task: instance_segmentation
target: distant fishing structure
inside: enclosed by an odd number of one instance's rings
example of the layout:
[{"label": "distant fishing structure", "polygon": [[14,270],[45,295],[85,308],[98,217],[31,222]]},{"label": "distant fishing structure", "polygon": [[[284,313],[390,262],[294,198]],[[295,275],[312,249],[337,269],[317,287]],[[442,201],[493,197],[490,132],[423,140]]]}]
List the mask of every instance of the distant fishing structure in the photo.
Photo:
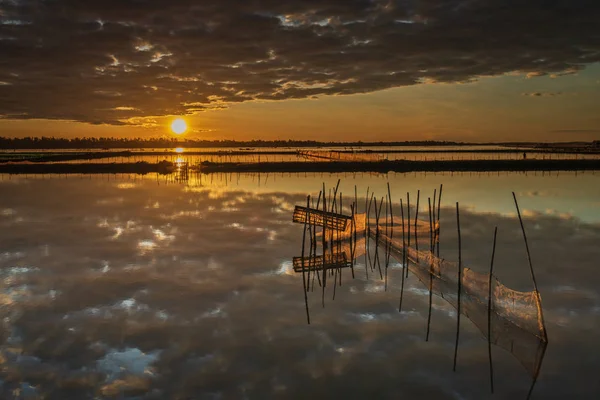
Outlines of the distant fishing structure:
[{"label": "distant fishing structure", "polygon": [[440,297],[457,310],[457,322],[453,369],[456,370],[462,315],[471,321],[487,339],[490,375],[490,389],[494,393],[494,378],[491,346],[495,345],[511,353],[525,368],[533,379],[526,399],[530,398],[539,374],[548,342],[541,301],[534,272],[525,230],[515,194],[513,196],[523,234],[534,291],[525,292],[516,291],[502,284],[494,273],[494,260],[496,248],[497,226],[494,233],[489,274],[483,274],[464,267],[462,260],[459,203],[456,204],[458,243],[458,262],[450,262],[439,258],[440,213],[443,185],[428,200],[428,221],[419,219],[419,205],[421,194],[418,190],[414,219],[410,215],[410,192],[406,197],[406,218],[404,198],[400,200],[401,217],[393,215],[391,190],[388,182],[386,196],[379,199],[367,188],[363,213],[358,213],[358,195],[356,185],[350,205],[350,215],[343,214],[343,199],[338,180],[336,187],[327,190],[324,183],[316,202],[309,195],[305,206],[295,206],[292,221],[304,225],[301,255],[293,258],[293,270],[302,276],[307,323],[311,324],[307,293],[314,292],[316,283],[321,289],[321,303],[324,308],[327,281],[333,279],[333,301],[337,286],[342,284],[342,272],[348,271],[355,277],[356,261],[364,256],[365,274],[378,274],[388,290],[388,267],[392,256],[403,266],[398,309],[401,313],[405,281],[411,271],[429,290],[429,310],[425,341],[429,340],[433,294]]}]

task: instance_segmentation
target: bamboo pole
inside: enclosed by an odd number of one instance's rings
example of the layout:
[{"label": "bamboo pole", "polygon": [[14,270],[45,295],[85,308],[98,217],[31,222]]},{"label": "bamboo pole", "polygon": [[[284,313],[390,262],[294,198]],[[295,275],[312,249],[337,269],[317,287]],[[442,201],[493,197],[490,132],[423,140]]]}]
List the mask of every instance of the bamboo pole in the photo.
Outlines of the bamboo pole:
[{"label": "bamboo pole", "polygon": [[487,307],[488,315],[487,325],[488,347],[489,364],[490,372],[490,381],[491,393],[494,393],[494,380],[493,369],[491,341],[491,315],[493,304],[493,292],[492,288],[493,276],[493,270],[495,253],[497,234],[497,225],[495,228],[492,253],[491,260],[489,276],[488,289],[488,309]]},{"label": "bamboo pole", "polygon": [[[357,187],[355,184],[355,198],[354,205],[355,203],[354,211],[355,209],[355,214],[358,214],[358,204],[357,191]],[[356,246],[357,236],[356,221],[353,218],[354,228],[354,242]]]},{"label": "bamboo pole", "polygon": [[[384,291],[388,292],[387,291],[388,276],[388,272],[389,249],[390,244],[389,240],[386,240],[384,259],[385,265],[384,269],[385,269],[384,287]],[[386,239],[388,236],[388,228],[387,224],[388,218],[388,211],[389,205],[388,196],[386,193],[386,213],[385,217],[386,225],[386,229],[385,233],[386,235]]]},{"label": "bamboo pole", "polygon": [[440,211],[442,194],[443,186],[441,183],[438,195],[438,200],[437,207],[438,205],[437,219],[436,238],[437,236],[436,242],[436,246],[437,256],[438,260],[440,257],[440,230],[441,226],[440,221]]},{"label": "bamboo pole", "polygon": [[380,263],[379,260],[379,234],[380,236],[379,227],[379,223],[380,215],[382,210],[383,202],[383,198],[382,196],[379,207],[378,209],[377,205],[377,201],[375,198],[375,206],[376,222],[376,226],[375,253],[374,262],[377,266],[380,273],[380,279],[384,280],[383,279],[383,276]]},{"label": "bamboo pole", "polygon": [[[403,268],[406,269],[408,268],[406,261],[406,253],[405,230],[405,226],[404,214],[403,201],[404,200],[400,199],[401,217],[402,235],[403,251],[402,260]],[[400,313],[402,309],[403,295],[405,279],[405,273],[403,270],[402,273],[401,290],[398,310]]]},{"label": "bamboo pole", "polygon": [[[411,193],[407,192],[407,222],[408,220],[407,227],[407,248],[410,248],[411,236],[410,225],[410,194]],[[408,276],[408,265],[410,261],[407,256],[406,260],[407,266],[406,273],[407,278]]]},{"label": "bamboo pole", "polygon": [[365,268],[366,278],[368,281],[368,265],[369,243],[370,239],[369,234],[369,227],[368,223],[369,217],[368,211],[369,195],[369,187],[367,187],[367,190],[365,200],[365,219],[366,217],[365,224],[366,228],[365,237]]},{"label": "bamboo pole", "polygon": [[541,298],[539,292],[535,275],[532,264],[532,262],[529,248],[525,230],[517,200],[516,196],[514,192],[512,192],[515,203],[516,208],[524,239],[530,270],[531,275],[536,295],[540,324],[539,324],[542,331],[542,336],[545,342],[547,342],[547,334],[545,326],[542,307],[541,302]]},{"label": "bamboo pole", "polygon": [[356,238],[355,215],[355,208],[356,203],[352,203],[350,207],[351,207],[351,214],[352,218],[351,223],[350,244],[351,260],[351,267],[352,279],[356,278],[355,277],[354,268],[354,258],[356,247],[355,249],[356,243]]},{"label": "bamboo pole", "polygon": [[[303,235],[301,256],[302,262],[302,266],[303,288],[304,296],[306,312],[307,320],[307,324],[310,325],[310,318],[308,302],[307,295],[306,280],[304,268],[304,262],[305,240],[306,236],[307,224],[309,220],[309,214],[307,214],[307,218],[305,219]],[[310,194],[307,197],[307,210],[310,206]]]},{"label": "bamboo pole", "polygon": [[[415,230],[415,240],[416,258],[417,256],[416,262],[418,263],[419,262],[418,253],[419,249],[418,242],[418,231],[417,227],[418,219],[419,206],[420,196],[420,190],[418,190],[417,194],[417,198],[415,214],[415,220],[414,224]],[[410,221],[407,222],[410,224]],[[408,278],[408,273],[407,276]]]},{"label": "bamboo pole", "polygon": [[453,371],[456,371],[456,366],[457,360],[460,329],[461,303],[462,279],[462,248],[460,227],[459,204],[460,203],[456,202],[457,229],[458,237],[458,280],[457,303],[457,325],[455,347],[453,369]]},{"label": "bamboo pole", "polygon": [[323,183],[323,209],[324,215],[323,215],[322,246],[323,259],[322,280],[322,307],[325,308],[325,302],[324,300],[326,284],[326,269],[325,265],[326,265],[325,261],[326,255],[326,221],[327,205],[327,201],[325,187],[325,183]]},{"label": "bamboo pole", "polygon": [[[429,278],[429,303],[428,318],[426,336],[425,342],[429,340],[430,327],[432,308],[432,296],[433,274],[432,268],[433,266],[433,262],[430,263]],[[433,242],[432,221],[432,215],[431,198],[428,198],[429,208],[429,213],[430,235],[430,249],[431,259],[433,256]]]},{"label": "bamboo pole", "polygon": [[[389,182],[387,183],[388,191],[388,196],[390,204],[390,218],[391,222],[390,229],[390,241],[393,239],[394,227],[393,204]],[[386,261],[386,268],[388,267],[390,259],[391,253],[391,248],[392,244],[390,243],[388,247],[388,251]]]},{"label": "bamboo pole", "polygon": [[[342,214],[343,212],[342,193],[341,191],[339,194],[339,199],[340,203],[339,208],[339,213]],[[340,268],[338,268],[339,276],[339,284],[341,287],[342,283],[342,269]],[[339,254],[341,251],[341,241],[338,235],[337,242],[337,248]]]}]

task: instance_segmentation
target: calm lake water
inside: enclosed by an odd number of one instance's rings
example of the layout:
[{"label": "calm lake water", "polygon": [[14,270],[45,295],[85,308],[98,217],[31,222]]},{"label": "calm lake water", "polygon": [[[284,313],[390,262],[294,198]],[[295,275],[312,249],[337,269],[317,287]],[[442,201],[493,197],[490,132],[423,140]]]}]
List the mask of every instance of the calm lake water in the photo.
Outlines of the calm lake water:
[{"label": "calm lake water", "polygon": [[597,398],[600,388],[597,373],[600,369],[600,296],[598,264],[600,257],[600,176],[592,173],[512,174],[322,174],[200,175],[185,183],[169,183],[164,176],[115,176],[25,177],[0,175],[0,309],[2,320],[0,355],[0,398],[86,399],[101,398],[138,399],[397,398],[474,399],[526,399],[532,377],[510,353],[493,346],[495,393],[490,395],[487,340],[467,318],[462,319],[457,372],[452,371],[457,312],[441,298],[433,297],[430,340],[425,342],[429,298],[427,288],[411,275],[406,283],[401,314],[397,311],[402,270],[397,260],[390,264],[387,291],[378,274],[366,275],[363,261],[357,263],[355,278],[345,271],[333,302],[331,286],[323,309],[318,291],[308,293],[312,324],[306,322],[302,275],[293,273],[292,258],[301,254],[302,226],[291,223],[293,206],[305,204],[307,194],[316,195],[324,182],[330,189],[338,180],[347,206],[357,185],[361,213],[367,188],[379,198],[386,195],[388,181],[397,210],[400,198],[410,191],[412,205],[420,188],[421,213],[425,219],[427,199],[443,183],[440,257],[456,261],[457,249],[455,203],[460,202],[463,263],[484,273],[489,267],[494,226],[499,228],[494,271],[505,285],[518,290],[533,290],[527,258],[511,192],[515,191],[523,214],[544,311],[549,343],[532,399]]}]

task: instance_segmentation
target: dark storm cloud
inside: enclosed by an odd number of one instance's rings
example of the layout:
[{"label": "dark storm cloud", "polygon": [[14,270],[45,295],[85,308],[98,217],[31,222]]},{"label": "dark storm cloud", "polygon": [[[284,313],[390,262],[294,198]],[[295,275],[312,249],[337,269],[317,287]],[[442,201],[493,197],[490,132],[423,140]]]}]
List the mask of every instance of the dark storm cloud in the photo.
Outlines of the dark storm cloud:
[{"label": "dark storm cloud", "polygon": [[526,2],[499,0],[407,0],[233,1],[149,0],[65,1],[1,0],[0,9],[0,116],[7,118],[47,118],[118,124],[129,118],[194,112],[225,103],[261,99],[305,98],[317,95],[362,93],[427,81],[446,82],[469,81],[478,77],[518,71],[534,76],[570,73],[600,59],[599,2],[592,0],[534,0]]}]

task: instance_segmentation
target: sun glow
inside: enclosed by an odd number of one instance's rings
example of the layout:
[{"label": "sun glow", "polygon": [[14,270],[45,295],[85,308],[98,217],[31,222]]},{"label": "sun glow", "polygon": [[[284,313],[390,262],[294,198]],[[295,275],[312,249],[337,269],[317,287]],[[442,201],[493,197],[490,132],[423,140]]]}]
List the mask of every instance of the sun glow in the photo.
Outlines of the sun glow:
[{"label": "sun glow", "polygon": [[171,128],[172,132],[179,135],[184,133],[187,129],[187,124],[183,119],[179,118],[174,120],[171,124]]}]

